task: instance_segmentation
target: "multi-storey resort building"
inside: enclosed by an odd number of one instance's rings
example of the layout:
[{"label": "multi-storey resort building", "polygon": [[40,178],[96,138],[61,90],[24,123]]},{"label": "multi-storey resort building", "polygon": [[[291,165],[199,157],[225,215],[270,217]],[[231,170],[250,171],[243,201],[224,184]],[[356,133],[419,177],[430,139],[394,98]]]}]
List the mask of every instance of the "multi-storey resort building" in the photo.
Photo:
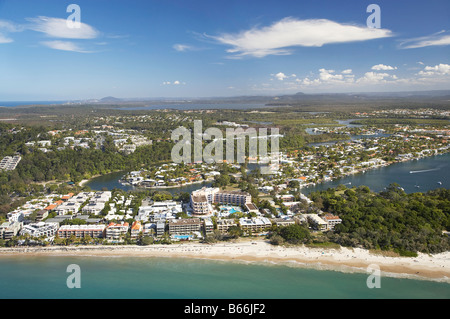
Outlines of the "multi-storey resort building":
[{"label": "multi-storey resort building", "polygon": [[119,224],[111,223],[110,223],[106,229],[106,239],[110,241],[118,241],[122,240],[127,233],[129,228],[129,224],[126,222],[124,222]]},{"label": "multi-storey resort building", "polygon": [[183,235],[201,231],[202,223],[202,221],[198,218],[189,218],[187,219],[174,219],[169,221],[168,224],[168,230],[170,235]]},{"label": "multi-storey resort building", "polygon": [[191,197],[191,206],[193,210],[193,215],[198,216],[203,216],[208,215],[212,213],[212,204],[218,203],[219,204],[228,204],[240,206],[244,206],[247,204],[251,204],[251,196],[249,193],[240,191],[223,191],[218,188],[202,188],[202,189],[192,192]]}]

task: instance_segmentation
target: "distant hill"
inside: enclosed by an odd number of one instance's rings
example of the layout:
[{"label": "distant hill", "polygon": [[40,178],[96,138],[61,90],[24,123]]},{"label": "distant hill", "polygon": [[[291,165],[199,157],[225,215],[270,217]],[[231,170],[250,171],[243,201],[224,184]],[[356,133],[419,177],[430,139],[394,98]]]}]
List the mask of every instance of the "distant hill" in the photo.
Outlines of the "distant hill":
[{"label": "distant hill", "polygon": [[110,96],[106,97],[105,97],[99,100],[100,103],[105,103],[118,102],[122,102],[122,99],[117,98]]}]

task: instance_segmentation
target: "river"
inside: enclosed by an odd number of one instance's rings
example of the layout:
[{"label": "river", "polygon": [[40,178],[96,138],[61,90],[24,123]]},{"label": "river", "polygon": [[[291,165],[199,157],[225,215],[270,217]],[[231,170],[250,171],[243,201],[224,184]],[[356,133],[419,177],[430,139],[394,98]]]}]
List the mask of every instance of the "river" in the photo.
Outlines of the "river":
[{"label": "river", "polygon": [[324,182],[311,187],[302,188],[302,193],[307,194],[313,191],[318,191],[336,187],[342,184],[348,187],[359,186],[363,185],[367,186],[373,191],[377,192],[381,191],[391,183],[396,183],[403,187],[406,193],[421,192],[439,188],[450,188],[450,153],[437,155],[420,159],[397,163],[387,166],[369,170],[364,173],[355,174],[331,181]]},{"label": "river", "polygon": [[[98,191],[105,189],[111,190],[115,188],[120,189],[127,191],[138,189],[140,189],[133,186],[120,184],[119,180],[128,172],[124,171],[116,172],[93,178],[84,185],[89,186],[91,190]],[[204,182],[202,183],[191,184],[187,185],[178,187],[168,187],[152,188],[149,190],[162,191],[167,192],[172,194],[185,192],[189,193],[205,186],[210,186],[212,182]]]},{"label": "river", "polygon": [[[343,184],[349,187],[364,185],[377,192],[381,191],[391,183],[398,183],[407,193],[418,192],[424,192],[438,188],[450,188],[450,153],[438,155],[410,161],[397,163],[384,167],[368,170],[364,173],[347,176],[336,180],[324,182],[311,187],[303,188],[302,191],[306,195],[313,191],[322,190]],[[93,190],[101,190],[106,187],[109,190],[116,188],[128,191],[136,188],[119,183],[120,178],[127,172],[117,172],[94,178],[85,184]],[[212,184],[208,182],[177,187],[169,188],[154,188],[153,190],[170,192],[172,194],[184,192],[190,192]]]}]

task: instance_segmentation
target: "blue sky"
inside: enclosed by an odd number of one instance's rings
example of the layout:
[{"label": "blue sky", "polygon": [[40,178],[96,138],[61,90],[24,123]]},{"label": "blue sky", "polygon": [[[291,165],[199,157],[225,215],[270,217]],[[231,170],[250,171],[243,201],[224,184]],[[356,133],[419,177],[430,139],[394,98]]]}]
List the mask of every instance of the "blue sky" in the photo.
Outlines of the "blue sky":
[{"label": "blue sky", "polygon": [[[450,2],[446,0],[434,1],[381,1],[343,0],[289,1],[241,0],[237,1],[191,0],[170,1],[164,0],[129,1],[107,0],[71,1],[53,0],[0,0],[0,100],[54,100],[99,98],[113,96],[122,98],[167,97],[194,97],[291,94],[296,93],[394,91],[450,89]],[[365,11],[370,3],[379,5],[381,22],[380,28],[368,28],[367,19],[372,13]],[[80,28],[69,28],[66,21],[72,12],[66,10],[71,3],[80,7]]]}]

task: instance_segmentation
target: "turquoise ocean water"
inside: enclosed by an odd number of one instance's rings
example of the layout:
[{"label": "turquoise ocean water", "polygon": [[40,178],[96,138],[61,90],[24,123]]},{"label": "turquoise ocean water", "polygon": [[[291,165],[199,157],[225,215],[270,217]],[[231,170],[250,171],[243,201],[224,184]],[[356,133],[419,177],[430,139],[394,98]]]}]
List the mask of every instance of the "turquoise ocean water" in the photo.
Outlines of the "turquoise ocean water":
[{"label": "turquoise ocean water", "polygon": [[[381,278],[381,287],[369,289],[365,283],[370,273],[344,273],[335,271],[311,269],[271,264],[248,264],[236,262],[226,262],[198,259],[139,257],[130,258],[114,257],[38,257],[17,256],[0,258],[0,298],[5,299],[106,299],[277,299],[424,299],[428,298],[439,299],[450,299],[450,284],[429,281],[386,277]],[[69,264],[77,264],[80,268],[80,288],[67,288],[66,280],[72,273],[66,271]]]}]

